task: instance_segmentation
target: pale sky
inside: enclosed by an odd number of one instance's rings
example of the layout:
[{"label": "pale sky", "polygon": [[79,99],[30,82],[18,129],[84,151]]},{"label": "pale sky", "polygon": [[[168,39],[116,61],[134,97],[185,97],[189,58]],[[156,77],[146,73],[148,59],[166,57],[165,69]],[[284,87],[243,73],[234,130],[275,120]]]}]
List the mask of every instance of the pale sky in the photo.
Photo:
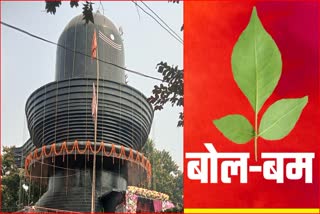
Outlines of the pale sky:
[{"label": "pale sky", "polygon": [[[25,115],[25,104],[28,97],[38,88],[50,82],[54,81],[56,53],[56,46],[49,44],[1,25],[1,128],[1,145],[10,146],[10,145],[21,146],[29,137]],[[125,51],[126,67],[161,79],[155,68],[160,61],[165,61],[173,65],[183,66],[183,46],[171,36],[154,21],[142,11],[137,9],[131,1],[123,2],[104,2],[99,11],[113,21],[116,26],[122,26]],[[69,7],[69,2],[63,2],[55,15],[46,14],[44,2],[1,2],[1,21],[18,27],[56,43],[63,29],[72,18],[82,12],[82,2],[77,9]],[[178,114],[181,110],[168,104],[164,110],[155,112],[150,138],[154,140],[157,148],[169,151],[175,161],[182,169],[183,157],[183,128],[177,128]],[[146,2],[163,20],[183,38],[180,28],[183,23],[183,3],[175,4],[162,1],[160,2]],[[154,80],[128,73],[129,84],[149,97],[154,85],[160,83]],[[99,8],[99,2],[94,3],[94,12]]]}]

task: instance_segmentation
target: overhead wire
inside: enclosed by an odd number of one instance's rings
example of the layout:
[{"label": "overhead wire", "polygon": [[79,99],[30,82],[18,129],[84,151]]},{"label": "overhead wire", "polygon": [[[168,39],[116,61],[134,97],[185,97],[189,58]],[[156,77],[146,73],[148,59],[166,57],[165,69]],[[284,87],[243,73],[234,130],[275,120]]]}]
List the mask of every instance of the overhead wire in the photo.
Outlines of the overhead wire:
[{"label": "overhead wire", "polygon": [[146,2],[140,1],[141,3],[153,13],[165,26],[170,29],[173,34],[174,34],[183,42],[182,38],[165,22],[155,11],[151,9],[152,8],[145,3]]},{"label": "overhead wire", "polygon": [[180,43],[183,44],[183,41],[178,37],[171,32],[156,19],[153,15],[148,12],[136,2],[132,0],[133,3],[138,7],[146,14],[149,16],[155,21],[165,30],[174,38]]},{"label": "overhead wire", "polygon": [[[43,165],[52,166],[56,168],[63,169],[73,170],[76,171],[74,169],[70,168],[62,167],[47,163],[44,162],[42,163]],[[14,153],[15,156],[18,156],[22,158],[26,158],[28,156],[21,155],[18,153]],[[36,159],[33,159],[33,161],[40,163],[41,163],[41,161]]]},{"label": "overhead wire", "polygon": [[[28,178],[30,177],[41,180],[42,179],[43,179],[51,178],[51,176],[37,176],[25,175],[21,175],[24,177]],[[75,174],[71,174],[60,176],[55,176],[55,178],[66,178],[75,176],[79,173],[73,173]],[[42,195],[41,192],[40,195]]]},{"label": "overhead wire", "polygon": [[[32,37],[47,43],[63,48],[66,50],[82,55],[87,57],[91,57],[91,55],[75,50],[73,50],[65,46],[55,42],[53,42],[49,40],[42,37],[36,35],[20,28],[9,24],[5,22],[1,21],[0,22],[1,24],[5,26],[15,30]],[[105,63],[120,69],[122,69],[126,71],[143,77],[159,81],[164,82],[162,79],[148,75],[142,73],[137,71],[120,66],[114,63],[103,60],[99,58],[97,58],[97,60],[103,63]]]}]

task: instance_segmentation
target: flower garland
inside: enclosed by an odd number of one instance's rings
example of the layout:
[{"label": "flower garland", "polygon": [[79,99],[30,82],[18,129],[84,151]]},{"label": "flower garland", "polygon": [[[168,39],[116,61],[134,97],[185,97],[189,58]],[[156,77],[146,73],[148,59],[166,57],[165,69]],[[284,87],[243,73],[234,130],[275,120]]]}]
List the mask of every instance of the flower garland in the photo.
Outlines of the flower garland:
[{"label": "flower garland", "polygon": [[169,196],[166,194],[155,191],[137,187],[135,186],[128,186],[128,192],[134,194],[147,198],[152,199],[152,200],[156,199],[164,201],[169,200]]},{"label": "flower garland", "polygon": [[[66,155],[74,155],[76,161],[76,154],[81,155],[86,153],[91,154],[97,154],[101,151],[103,156],[108,157],[116,158],[129,161],[139,165],[143,167],[147,172],[148,181],[151,177],[151,165],[148,159],[141,153],[130,148],[127,156],[124,145],[117,149],[115,144],[108,144],[112,146],[111,147],[110,151],[106,151],[106,146],[109,145],[102,142],[95,152],[92,145],[91,141],[87,141],[84,146],[84,149],[80,149],[80,145],[76,139],[73,143],[69,143],[65,142],[62,143],[59,151],[57,151],[56,144],[54,143],[50,145],[45,145],[39,148],[37,148],[26,157],[25,162],[25,172],[28,177],[29,173],[29,167],[31,163],[35,160],[40,160],[43,158],[49,158],[55,156],[63,156],[63,162]],[[72,148],[68,149],[69,145]]]},{"label": "flower garland", "polygon": [[131,213],[136,213],[137,205],[138,196],[135,194],[128,192],[127,191],[126,198],[126,212]]}]

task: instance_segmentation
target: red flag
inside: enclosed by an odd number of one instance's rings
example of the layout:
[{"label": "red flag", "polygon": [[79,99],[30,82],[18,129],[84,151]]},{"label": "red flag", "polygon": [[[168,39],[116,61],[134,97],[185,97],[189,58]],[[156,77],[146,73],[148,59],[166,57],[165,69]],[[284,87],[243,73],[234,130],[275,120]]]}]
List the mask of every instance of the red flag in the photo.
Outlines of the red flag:
[{"label": "red flag", "polygon": [[97,43],[96,32],[94,29],[93,37],[92,41],[91,54],[92,59],[96,59],[97,57]]},{"label": "red flag", "polygon": [[92,114],[93,120],[95,120],[97,115],[97,99],[96,94],[95,85],[93,82],[93,89],[92,104]]}]

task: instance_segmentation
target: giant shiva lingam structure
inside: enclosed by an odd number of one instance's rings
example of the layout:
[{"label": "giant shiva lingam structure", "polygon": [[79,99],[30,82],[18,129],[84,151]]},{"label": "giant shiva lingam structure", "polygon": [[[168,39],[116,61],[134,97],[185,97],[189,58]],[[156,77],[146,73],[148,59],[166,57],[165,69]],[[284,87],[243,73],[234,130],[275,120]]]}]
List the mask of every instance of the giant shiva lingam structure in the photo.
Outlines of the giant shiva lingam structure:
[{"label": "giant shiva lingam structure", "polygon": [[[124,49],[121,35],[113,23],[103,15],[96,13],[94,17],[94,23],[85,24],[82,14],[73,18],[65,28],[60,37],[58,43],[56,62],[56,80],[41,87],[31,94],[26,103],[26,113],[30,135],[30,139],[21,147],[16,149],[16,158],[23,158],[27,178],[33,181],[47,184],[47,190],[34,206],[53,210],[78,211],[86,212],[91,211],[91,205],[94,153],[96,153],[96,177],[94,198],[95,204],[95,211],[113,212],[122,200],[128,185],[137,185],[150,177],[151,166],[148,160],[139,152],[146,141],[149,133],[153,117],[153,110],[143,94],[125,83],[124,62]],[[98,86],[98,106],[96,135],[96,151],[94,145],[95,129],[92,111],[93,83]],[[99,63],[91,59],[91,51],[94,32],[96,30],[97,40],[97,52]],[[99,76],[99,84],[97,80],[97,72]]]}]

